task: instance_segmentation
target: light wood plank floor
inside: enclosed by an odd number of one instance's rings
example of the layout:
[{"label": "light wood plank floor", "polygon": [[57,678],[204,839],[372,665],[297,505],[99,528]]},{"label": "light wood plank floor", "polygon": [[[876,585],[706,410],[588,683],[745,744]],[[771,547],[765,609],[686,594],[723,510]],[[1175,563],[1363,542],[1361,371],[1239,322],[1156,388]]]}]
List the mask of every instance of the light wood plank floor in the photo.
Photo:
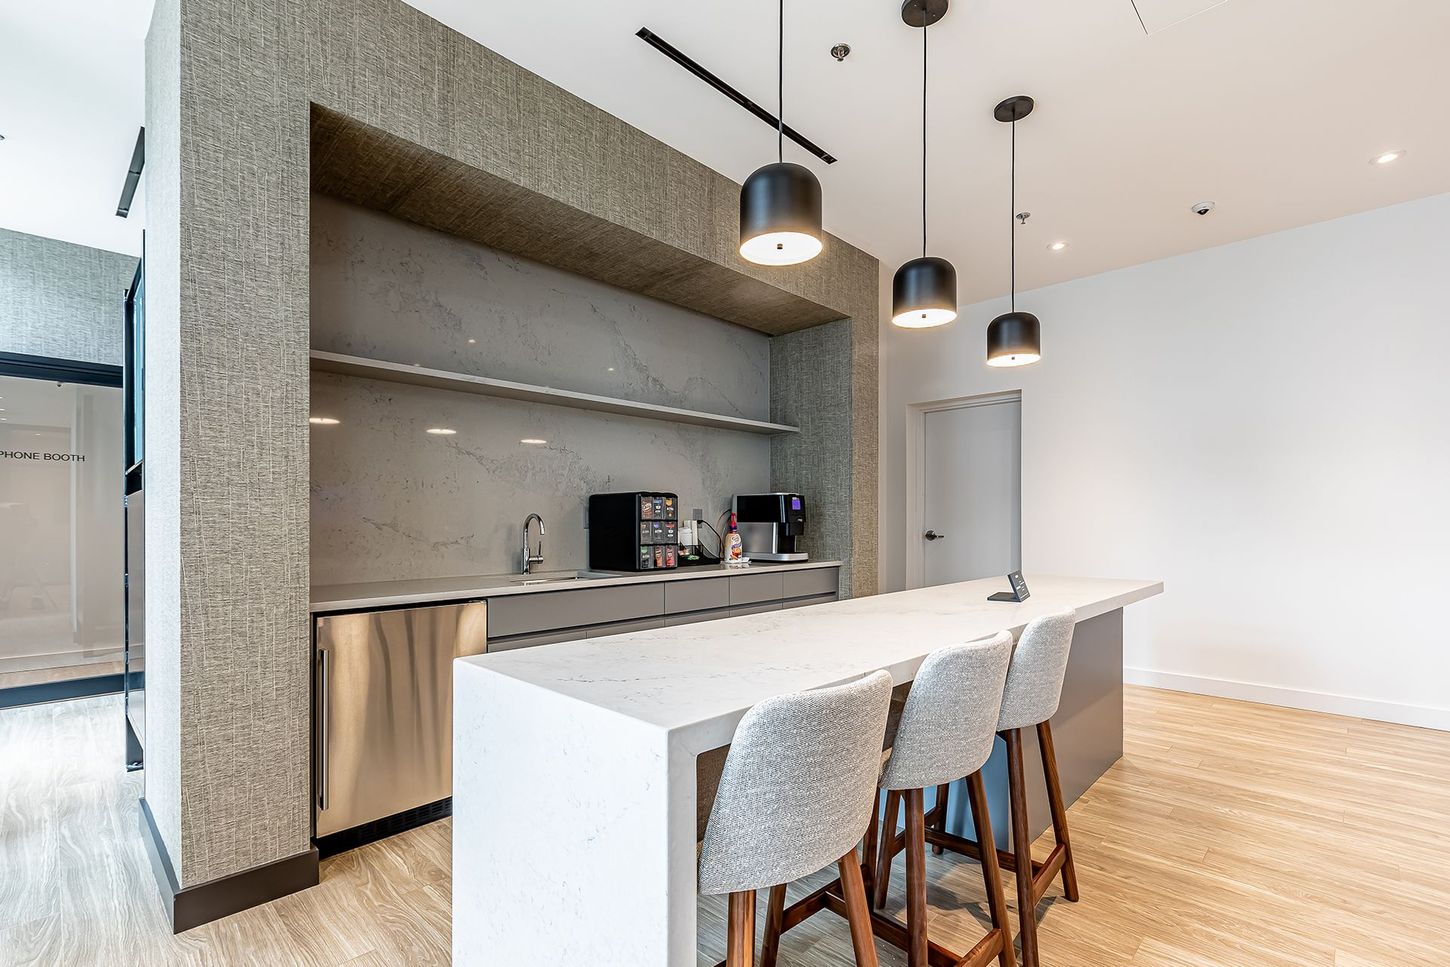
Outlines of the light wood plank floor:
[{"label": "light wood plank floor", "polygon": [[[1127,696],[1127,756],[1070,811],[1083,900],[1069,905],[1055,888],[1043,905],[1042,947],[1048,967],[1238,967],[1244,965],[1339,967],[1444,967],[1450,956],[1450,734],[1134,687]],[[173,938],[164,923],[135,819],[140,777],[121,771],[122,727],[119,698],[110,697],[0,712],[0,964],[110,965],[129,964],[401,965],[445,963],[449,956],[449,823],[441,822],[324,862],[322,886]],[[979,935],[984,903],[978,869],[970,862],[928,857],[933,937],[964,949]],[[842,967],[852,963],[845,923],[823,913],[785,938],[783,964]],[[715,962],[723,947],[722,904],[701,903],[701,965]],[[900,952],[881,944],[883,966],[904,965]],[[889,909],[900,916],[904,899],[896,892]],[[898,890],[903,879],[899,858],[892,885]]]}]

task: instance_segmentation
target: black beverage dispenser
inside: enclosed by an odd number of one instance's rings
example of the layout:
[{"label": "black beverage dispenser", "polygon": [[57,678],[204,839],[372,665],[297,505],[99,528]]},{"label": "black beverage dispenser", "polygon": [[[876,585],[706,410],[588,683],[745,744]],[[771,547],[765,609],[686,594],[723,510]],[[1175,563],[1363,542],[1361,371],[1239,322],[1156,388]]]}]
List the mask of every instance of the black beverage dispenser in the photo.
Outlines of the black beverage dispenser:
[{"label": "black beverage dispenser", "polygon": [[649,492],[593,494],[589,499],[589,567],[595,570],[638,571],[674,568],[678,565],[678,496],[671,493]]}]

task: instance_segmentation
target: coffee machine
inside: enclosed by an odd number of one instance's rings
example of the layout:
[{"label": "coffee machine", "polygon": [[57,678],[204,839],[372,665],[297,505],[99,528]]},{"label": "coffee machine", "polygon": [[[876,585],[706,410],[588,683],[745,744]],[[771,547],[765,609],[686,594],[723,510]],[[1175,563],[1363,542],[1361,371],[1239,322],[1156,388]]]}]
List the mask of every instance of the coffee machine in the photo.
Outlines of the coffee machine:
[{"label": "coffee machine", "polygon": [[744,555],[754,561],[771,562],[806,562],[809,554],[797,549],[797,539],[806,533],[806,520],[803,497],[799,494],[785,493],[735,495],[732,501],[732,508],[742,540]]}]

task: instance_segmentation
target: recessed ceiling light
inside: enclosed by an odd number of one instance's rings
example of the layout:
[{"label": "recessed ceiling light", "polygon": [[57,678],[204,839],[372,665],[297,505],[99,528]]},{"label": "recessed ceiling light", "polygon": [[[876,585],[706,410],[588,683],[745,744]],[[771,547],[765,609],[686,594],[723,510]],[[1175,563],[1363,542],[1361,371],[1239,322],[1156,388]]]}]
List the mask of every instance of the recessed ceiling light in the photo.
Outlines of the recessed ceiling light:
[{"label": "recessed ceiling light", "polygon": [[1069,247],[1069,243],[1061,240],[1050,243],[1047,247],[1050,251],[1059,252],[1064,250]]},{"label": "recessed ceiling light", "polygon": [[315,416],[309,418],[309,423],[315,425],[337,425],[341,422],[336,418],[328,417]]},{"label": "recessed ceiling light", "polygon": [[456,434],[457,430],[450,428],[435,427],[426,429],[427,434],[446,436]]},{"label": "recessed ceiling light", "polygon": [[474,338],[470,338],[466,341],[471,345],[476,344],[477,340]]},{"label": "recessed ceiling light", "polygon": [[616,367],[610,366],[611,367],[607,367],[607,371],[610,372],[614,372],[616,371]]},{"label": "recessed ceiling light", "polygon": [[1399,160],[1405,156],[1406,151],[1402,150],[1394,150],[1382,153],[1371,160],[1371,164],[1378,165],[1387,165]]},{"label": "recessed ceiling light", "polygon": [[545,445],[549,441],[539,438],[523,438],[519,441],[521,444],[534,445]]}]

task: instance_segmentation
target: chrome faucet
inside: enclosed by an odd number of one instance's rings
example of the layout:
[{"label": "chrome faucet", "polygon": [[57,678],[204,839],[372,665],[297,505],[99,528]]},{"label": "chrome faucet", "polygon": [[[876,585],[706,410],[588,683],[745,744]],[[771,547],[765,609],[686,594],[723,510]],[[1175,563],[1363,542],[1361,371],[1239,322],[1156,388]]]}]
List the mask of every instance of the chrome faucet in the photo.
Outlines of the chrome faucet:
[{"label": "chrome faucet", "polygon": [[[536,513],[531,513],[524,521],[522,531],[521,574],[529,574],[533,572],[533,565],[544,563],[543,548],[543,538],[546,532],[544,520]],[[539,540],[537,556],[531,553],[529,543],[529,528],[533,521],[538,521]]]}]

